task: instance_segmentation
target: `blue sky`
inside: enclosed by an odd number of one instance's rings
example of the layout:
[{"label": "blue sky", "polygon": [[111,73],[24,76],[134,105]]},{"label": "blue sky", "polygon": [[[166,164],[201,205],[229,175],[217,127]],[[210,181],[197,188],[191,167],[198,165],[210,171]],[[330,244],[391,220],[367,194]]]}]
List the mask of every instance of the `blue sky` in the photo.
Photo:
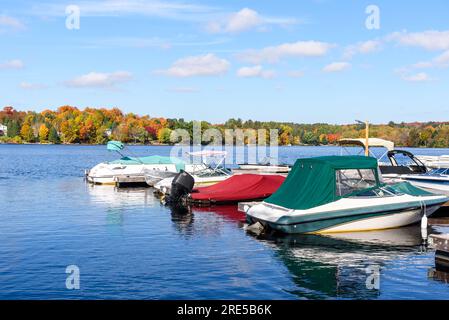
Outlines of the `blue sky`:
[{"label": "blue sky", "polygon": [[[41,110],[67,104],[81,107],[118,107],[125,111],[173,118],[200,119],[217,123],[232,117],[246,119],[303,122],[351,123],[357,118],[377,123],[408,121],[449,120],[449,3],[445,0],[415,1],[363,1],[319,0],[285,1],[252,0],[248,1],[150,0],[40,1],[3,0],[0,9],[0,106],[11,105],[22,110]],[[80,28],[71,30],[66,27],[66,5],[77,5],[80,10]],[[365,10],[370,4],[379,7],[380,29],[368,29],[365,23],[369,15]]]}]

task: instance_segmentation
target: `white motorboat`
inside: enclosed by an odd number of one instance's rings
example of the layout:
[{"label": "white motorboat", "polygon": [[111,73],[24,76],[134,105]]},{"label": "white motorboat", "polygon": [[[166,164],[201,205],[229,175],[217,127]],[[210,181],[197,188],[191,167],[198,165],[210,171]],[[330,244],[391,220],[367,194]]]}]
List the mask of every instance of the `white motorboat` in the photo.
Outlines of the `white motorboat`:
[{"label": "white motorboat", "polygon": [[428,190],[433,192],[440,193],[449,194],[449,168],[441,168],[439,169],[434,169],[426,173],[420,174],[408,174],[400,175],[400,179],[408,181],[414,185]]},{"label": "white motorboat", "polygon": [[325,233],[354,232],[395,228],[413,224],[420,221],[424,216],[428,217],[449,200],[447,196],[433,194],[404,182],[392,185],[386,185],[382,183],[378,169],[377,160],[371,157],[355,156],[333,156],[307,159],[298,159],[283,185],[270,197],[263,202],[255,205],[247,204],[243,209],[246,213],[249,224],[259,223],[265,228],[272,229],[285,233]]},{"label": "white motorboat", "polygon": [[291,166],[283,164],[277,164],[277,160],[271,157],[264,157],[260,162],[256,163],[248,163],[238,164],[238,168],[232,170],[234,174],[269,174],[282,175],[286,175],[291,171]]},{"label": "white motorboat", "polygon": [[124,144],[118,141],[110,141],[107,145],[107,149],[110,151],[116,151],[122,156],[121,158],[110,162],[105,162],[98,164],[88,171],[86,175],[87,181],[94,184],[108,184],[115,185],[117,177],[124,176],[128,177],[141,178],[143,183],[145,173],[154,172],[173,172],[175,173],[185,169],[186,164],[183,160],[172,157],[165,157],[156,155],[143,157],[134,157],[124,156],[121,152],[124,148]]},{"label": "white motorboat", "polygon": [[[416,186],[437,193],[449,195],[449,171],[445,168],[449,168],[449,155],[445,161],[445,156],[438,157],[426,156],[427,158],[416,156],[408,151],[394,149],[394,143],[386,140],[381,139],[369,138],[368,148],[375,147],[385,147],[387,151],[378,158],[380,171],[384,182],[390,184],[407,181]],[[356,145],[366,148],[366,144],[365,139],[342,139],[339,144],[343,146],[352,145]],[[428,165],[431,164],[431,167],[437,167],[436,164],[428,159],[439,159],[438,165],[441,166],[447,160],[447,167],[431,170],[429,171]],[[373,155],[370,149],[370,154]]]},{"label": "white motorboat", "polygon": [[[195,186],[204,186],[214,184],[225,180],[231,176],[232,172],[224,167],[224,161],[227,154],[225,151],[201,150],[203,151],[191,152],[187,152],[186,155],[194,159],[191,164],[185,164],[183,171],[189,173],[195,179]],[[164,194],[168,193],[174,178],[179,172],[171,172],[151,171],[145,173],[145,176],[147,184],[153,187],[160,192]],[[195,159],[199,159],[199,161],[195,161]]]},{"label": "white motorboat", "polygon": [[379,166],[381,172],[385,182],[390,183],[396,183],[402,181],[407,181],[416,186],[430,191],[436,193],[441,193],[449,195],[449,168],[442,168],[430,170],[415,156],[411,153],[403,150],[392,150],[394,151],[389,151],[387,155],[391,165],[383,165]]},{"label": "white motorboat", "polygon": [[426,167],[433,169],[445,168],[449,168],[449,155],[434,156],[424,155],[416,155],[416,158],[420,160]]}]

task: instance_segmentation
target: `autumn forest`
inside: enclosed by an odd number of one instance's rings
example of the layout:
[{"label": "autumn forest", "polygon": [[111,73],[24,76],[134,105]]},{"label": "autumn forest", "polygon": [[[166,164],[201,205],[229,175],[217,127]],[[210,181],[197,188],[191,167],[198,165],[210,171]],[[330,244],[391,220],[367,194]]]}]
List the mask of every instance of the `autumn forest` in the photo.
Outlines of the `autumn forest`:
[{"label": "autumn forest", "polygon": [[[93,144],[103,144],[110,140],[118,140],[128,143],[155,144],[169,144],[172,130],[184,129],[192,134],[193,122],[182,119],[169,119],[137,115],[133,113],[124,113],[118,108],[109,109],[101,108],[86,108],[82,110],[72,106],[62,106],[54,110],[45,110],[41,112],[15,110],[13,107],[7,106],[0,113],[0,124],[7,127],[6,132],[0,132],[0,143],[56,143],[70,144],[74,143]],[[269,122],[235,119],[230,119],[222,124],[212,124],[205,121],[200,122],[202,130],[214,128],[222,132],[226,129],[279,129],[279,145],[320,145],[335,144],[338,139],[364,137],[364,125],[356,124],[335,125],[322,123],[310,124]],[[397,123],[391,122],[387,124],[376,124],[370,126],[370,136],[394,141],[398,146],[419,147],[431,147],[442,148],[449,147],[449,122],[407,123]]]}]

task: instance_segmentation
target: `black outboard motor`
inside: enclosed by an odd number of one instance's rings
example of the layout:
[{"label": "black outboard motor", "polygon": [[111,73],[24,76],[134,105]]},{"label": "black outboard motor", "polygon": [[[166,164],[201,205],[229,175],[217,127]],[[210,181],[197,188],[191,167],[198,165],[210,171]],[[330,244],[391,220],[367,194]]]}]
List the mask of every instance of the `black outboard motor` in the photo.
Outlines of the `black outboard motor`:
[{"label": "black outboard motor", "polygon": [[172,182],[169,198],[168,196],[167,202],[172,204],[176,204],[180,202],[182,198],[191,192],[194,186],[194,178],[189,174],[182,170],[174,178]]}]

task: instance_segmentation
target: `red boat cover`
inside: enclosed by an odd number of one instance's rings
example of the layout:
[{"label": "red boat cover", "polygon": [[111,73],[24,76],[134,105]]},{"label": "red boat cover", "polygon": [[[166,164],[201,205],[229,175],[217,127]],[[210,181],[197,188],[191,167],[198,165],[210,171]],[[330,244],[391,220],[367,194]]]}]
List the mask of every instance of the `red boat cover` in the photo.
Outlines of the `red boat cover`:
[{"label": "red boat cover", "polygon": [[243,175],[235,175],[219,183],[210,186],[197,188],[191,193],[191,198],[194,200],[208,200],[212,202],[232,202],[249,200],[262,199],[268,197],[276,191],[284,181],[285,177],[278,175],[241,174]]}]

